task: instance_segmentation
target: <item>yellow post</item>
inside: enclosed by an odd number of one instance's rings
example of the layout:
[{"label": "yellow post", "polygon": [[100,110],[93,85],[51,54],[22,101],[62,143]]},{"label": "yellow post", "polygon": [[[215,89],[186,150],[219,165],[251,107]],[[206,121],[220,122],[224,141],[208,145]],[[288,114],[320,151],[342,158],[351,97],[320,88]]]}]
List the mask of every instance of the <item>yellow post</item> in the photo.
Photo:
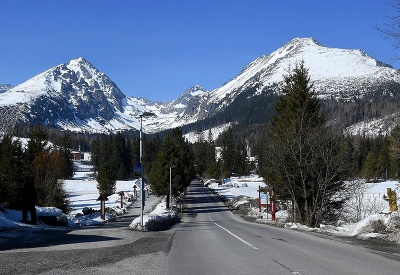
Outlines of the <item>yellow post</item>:
[{"label": "yellow post", "polygon": [[392,212],[397,211],[398,207],[397,209],[397,199],[396,192],[391,190],[391,188],[387,188],[387,195],[388,195],[390,211]]}]

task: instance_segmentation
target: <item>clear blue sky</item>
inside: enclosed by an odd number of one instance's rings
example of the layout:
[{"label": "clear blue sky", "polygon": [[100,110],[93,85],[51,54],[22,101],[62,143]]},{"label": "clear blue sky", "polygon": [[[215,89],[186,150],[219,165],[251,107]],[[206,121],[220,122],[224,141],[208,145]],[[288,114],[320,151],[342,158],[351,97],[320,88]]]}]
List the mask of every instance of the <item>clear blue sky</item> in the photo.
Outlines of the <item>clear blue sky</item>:
[{"label": "clear blue sky", "polygon": [[384,16],[394,12],[386,0],[337,0],[333,1],[307,0],[270,1],[264,0],[180,0],[121,0],[117,1],[93,0],[72,0],[64,1],[46,0],[36,1],[14,0],[1,0],[0,5],[0,83],[16,85],[54,66],[82,56],[111,78],[126,95],[143,97],[153,100],[170,101],[176,98],[189,88],[197,84],[209,90],[217,88],[235,76],[249,63],[263,54],[269,54],[295,37],[313,37],[323,45],[330,47],[354,49],[362,49],[375,58],[399,69],[400,62],[393,62],[392,58],[397,54],[389,40],[385,40],[375,27],[389,21]]}]

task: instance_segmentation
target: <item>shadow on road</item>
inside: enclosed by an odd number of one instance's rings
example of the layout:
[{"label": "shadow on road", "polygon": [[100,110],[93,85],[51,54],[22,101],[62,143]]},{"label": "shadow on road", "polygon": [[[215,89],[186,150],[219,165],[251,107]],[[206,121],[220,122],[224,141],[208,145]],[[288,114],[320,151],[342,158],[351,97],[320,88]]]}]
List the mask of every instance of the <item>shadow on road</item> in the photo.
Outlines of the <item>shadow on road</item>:
[{"label": "shadow on road", "polygon": [[[1,242],[0,250],[2,251],[6,250],[27,248],[48,247],[58,245],[62,245],[82,243],[97,242],[104,241],[117,240],[118,238],[109,237],[103,236],[92,235],[78,234],[67,234],[74,230],[70,229],[46,229],[34,232],[25,230],[17,231],[13,231],[13,237]],[[87,230],[91,228],[89,228],[81,230]],[[15,237],[16,234],[19,237]]]}]

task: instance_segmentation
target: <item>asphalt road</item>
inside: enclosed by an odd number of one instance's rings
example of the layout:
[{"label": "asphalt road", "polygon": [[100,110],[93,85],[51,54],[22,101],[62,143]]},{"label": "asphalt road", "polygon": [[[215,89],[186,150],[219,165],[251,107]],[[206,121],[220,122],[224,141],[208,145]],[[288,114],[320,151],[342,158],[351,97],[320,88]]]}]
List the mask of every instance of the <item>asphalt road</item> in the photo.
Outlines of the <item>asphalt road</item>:
[{"label": "asphalt road", "polygon": [[170,230],[161,232],[139,232],[126,229],[127,224],[135,217],[134,211],[118,222],[110,223],[106,226],[86,228],[76,230],[66,229],[59,229],[30,232],[21,239],[0,248],[0,274],[161,274],[342,274],[400,274],[400,255],[392,253],[381,253],[360,245],[355,245],[329,238],[298,231],[277,228],[266,225],[247,222],[231,213],[207,188],[194,181],[188,190],[187,203],[188,207],[182,222]]},{"label": "asphalt road", "polygon": [[176,231],[168,257],[168,274],[325,274],[400,274],[400,266],[399,257],[393,260],[385,257],[361,246],[352,245],[327,238],[323,238],[308,233],[247,222],[231,213],[222,203],[205,188],[198,183],[194,183],[189,190],[188,197],[191,211],[186,219]]}]

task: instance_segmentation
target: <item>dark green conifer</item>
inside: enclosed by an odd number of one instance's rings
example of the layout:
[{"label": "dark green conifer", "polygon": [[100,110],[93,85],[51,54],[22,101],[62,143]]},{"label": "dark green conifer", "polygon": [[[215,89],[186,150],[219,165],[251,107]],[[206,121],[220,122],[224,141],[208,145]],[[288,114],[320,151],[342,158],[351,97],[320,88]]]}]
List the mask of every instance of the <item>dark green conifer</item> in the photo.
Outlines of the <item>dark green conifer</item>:
[{"label": "dark green conifer", "polygon": [[293,69],[289,69],[288,73],[284,78],[283,94],[276,104],[277,115],[273,117],[266,141],[267,145],[264,154],[262,173],[270,185],[274,188],[277,199],[292,200],[294,220],[310,226],[315,226],[324,221],[334,218],[335,211],[344,201],[334,197],[344,186],[343,181],[347,168],[345,151],[341,150],[342,142],[341,138],[335,135],[326,125],[326,118],[320,111],[319,102],[315,95],[308,71],[301,60]]}]

